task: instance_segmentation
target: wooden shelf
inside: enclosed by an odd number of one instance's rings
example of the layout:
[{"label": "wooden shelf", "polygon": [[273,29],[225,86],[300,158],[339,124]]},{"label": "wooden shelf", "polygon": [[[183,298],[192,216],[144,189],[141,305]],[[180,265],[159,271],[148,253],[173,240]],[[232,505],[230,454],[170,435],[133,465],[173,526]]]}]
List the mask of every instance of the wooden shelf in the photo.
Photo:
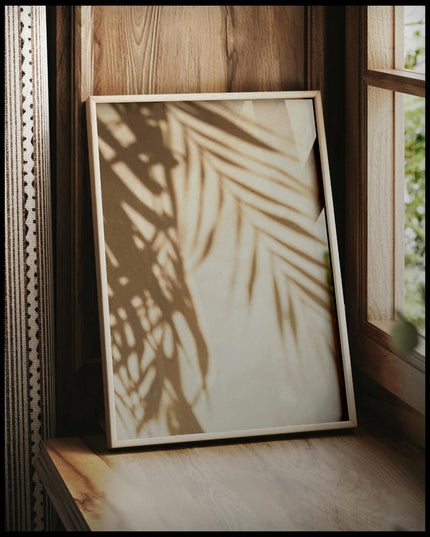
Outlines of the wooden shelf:
[{"label": "wooden shelf", "polygon": [[104,436],[53,439],[44,442],[36,463],[36,468],[66,530],[97,531],[206,531],[216,530],[225,531],[354,531],[425,530],[425,474],[416,463],[410,465],[406,454],[359,430],[354,431],[283,437],[243,442],[111,450],[107,450]]}]

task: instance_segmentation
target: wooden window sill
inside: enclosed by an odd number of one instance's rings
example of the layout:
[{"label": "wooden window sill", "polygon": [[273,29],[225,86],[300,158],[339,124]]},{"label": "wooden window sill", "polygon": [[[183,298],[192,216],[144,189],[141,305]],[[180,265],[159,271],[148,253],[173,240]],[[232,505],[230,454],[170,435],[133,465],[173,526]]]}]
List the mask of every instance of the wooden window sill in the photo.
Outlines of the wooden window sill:
[{"label": "wooden window sill", "polygon": [[402,358],[392,351],[389,344],[388,336],[381,326],[373,322],[369,322],[351,338],[351,346],[355,351],[355,367],[395,395],[418,412],[425,415],[425,364],[424,357],[418,353],[414,353]]},{"label": "wooden window sill", "polygon": [[[415,350],[407,355],[401,356],[402,359],[423,373],[425,373],[425,336],[423,332],[418,329],[418,343]],[[374,336],[382,342],[387,348],[391,346],[390,341],[390,336],[395,322],[391,320],[370,320],[368,330],[370,333],[373,329]]]},{"label": "wooden window sill", "polygon": [[222,443],[176,447],[109,451],[106,447],[104,436],[65,438],[45,441],[36,462],[36,469],[66,529],[86,531],[209,531],[213,530],[228,531],[354,531],[425,530],[425,485],[423,465],[403,452],[358,428],[352,431],[285,437],[237,443]]}]

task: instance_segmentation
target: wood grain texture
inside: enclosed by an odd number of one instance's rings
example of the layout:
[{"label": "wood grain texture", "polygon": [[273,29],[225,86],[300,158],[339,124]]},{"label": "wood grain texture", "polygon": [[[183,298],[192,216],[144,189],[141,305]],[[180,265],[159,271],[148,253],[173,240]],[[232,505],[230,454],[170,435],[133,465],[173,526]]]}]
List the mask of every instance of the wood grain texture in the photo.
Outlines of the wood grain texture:
[{"label": "wood grain texture", "polygon": [[368,14],[368,38],[367,45],[368,49],[367,64],[367,69],[387,69],[394,68],[394,30],[395,26],[394,17],[394,12],[395,6],[391,6],[388,10],[386,6],[368,6],[367,10]]},{"label": "wood grain texture", "polygon": [[425,97],[426,93],[425,75],[412,72],[403,71],[392,69],[386,69],[378,71],[373,71],[369,70],[365,72],[364,78],[367,84],[381,88],[400,92],[409,93],[421,97]]},{"label": "wood grain texture", "polygon": [[50,65],[55,66],[48,70],[50,77],[50,106],[52,126],[51,131],[51,170],[53,182],[54,220],[54,235],[55,305],[56,316],[55,323],[56,355],[62,359],[56,359],[56,385],[61,388],[56,390],[56,407],[57,434],[62,434],[65,421],[64,411],[69,405],[65,398],[65,390],[66,380],[73,370],[72,366],[74,322],[73,308],[74,304],[72,281],[73,252],[72,247],[72,187],[70,179],[71,159],[71,134],[70,130],[71,118],[71,90],[70,86],[71,60],[71,15],[68,6],[47,6],[48,49]]},{"label": "wood grain texture", "polygon": [[[404,188],[403,181],[394,179],[393,192],[394,203],[392,216],[393,218],[393,230],[394,244],[393,251],[394,295],[393,299],[395,311],[403,311],[405,302],[405,211]],[[396,110],[395,126],[393,136],[394,147],[393,172],[394,178],[403,178],[405,174],[405,119],[404,94],[400,93],[394,92],[393,99],[394,110]]]},{"label": "wood grain texture", "polygon": [[57,490],[57,508],[68,530],[88,526],[91,530],[189,531],[219,530],[224,531],[356,531],[423,530],[425,514],[424,493],[424,475],[408,469],[407,459],[392,448],[365,434],[347,435],[306,438],[275,439],[269,441],[233,444],[210,445],[162,450],[125,450],[113,453],[108,451],[103,437],[58,439],[45,442],[41,465],[48,490]]},{"label": "wood grain texture", "polygon": [[113,94],[180,93],[238,91],[266,91],[286,89],[305,89],[305,45],[304,24],[305,10],[302,6],[91,6],[91,30],[88,34],[87,46],[91,48],[91,54],[86,56],[85,72],[93,72],[92,89],[94,95]]},{"label": "wood grain texture", "polygon": [[394,134],[392,125],[394,120],[394,100],[391,92],[368,86],[367,90],[368,100],[367,104],[369,116],[368,125],[368,137],[369,143],[367,151],[368,156],[367,171],[368,184],[367,189],[368,268],[368,320],[377,320],[394,319],[395,314],[394,297],[395,282],[394,263],[394,236],[393,232],[394,198]]},{"label": "wood grain texture", "polygon": [[[321,95],[323,102],[325,102],[328,82],[326,74],[327,70],[326,54],[327,42],[325,34],[326,30],[326,6],[309,6],[307,13],[307,28],[308,38],[307,59],[307,75],[309,88],[317,89],[321,91]],[[327,108],[324,105],[324,110]]]},{"label": "wood grain texture", "polygon": [[[306,11],[305,6],[228,6],[223,8],[226,19],[225,32],[226,51],[228,60],[227,81],[227,91],[268,91],[306,89],[306,52],[307,48],[305,31]],[[308,87],[312,90],[320,89]]]}]

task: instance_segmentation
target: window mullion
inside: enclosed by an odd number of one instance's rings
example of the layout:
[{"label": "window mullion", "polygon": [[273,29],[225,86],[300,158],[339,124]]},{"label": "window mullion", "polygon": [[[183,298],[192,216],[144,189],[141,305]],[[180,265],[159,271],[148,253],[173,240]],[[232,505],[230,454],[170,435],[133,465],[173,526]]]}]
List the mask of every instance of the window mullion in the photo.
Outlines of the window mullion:
[{"label": "window mullion", "polygon": [[404,6],[394,6],[394,59],[394,69],[404,69]]},{"label": "window mullion", "polygon": [[364,79],[367,84],[381,88],[400,92],[407,93],[421,97],[425,97],[425,76],[415,73],[404,71],[400,71],[392,69],[380,69],[378,70],[367,70],[364,74]]},{"label": "window mullion", "polygon": [[394,115],[393,129],[394,133],[393,139],[394,145],[394,171],[393,190],[394,204],[393,219],[394,241],[393,255],[394,279],[394,304],[395,312],[402,312],[404,307],[404,298],[405,294],[404,277],[405,268],[404,259],[404,233],[405,219],[404,196],[405,156],[405,143],[404,98],[403,94],[394,91],[393,95]]},{"label": "window mullion", "polygon": [[368,268],[368,311],[368,321],[373,322],[384,322],[393,320],[395,312],[394,294],[395,282],[395,268],[393,255],[395,236],[393,227],[395,202],[393,189],[394,179],[394,152],[395,146],[393,124],[394,126],[394,104],[392,92],[368,86],[368,134],[367,189]]}]

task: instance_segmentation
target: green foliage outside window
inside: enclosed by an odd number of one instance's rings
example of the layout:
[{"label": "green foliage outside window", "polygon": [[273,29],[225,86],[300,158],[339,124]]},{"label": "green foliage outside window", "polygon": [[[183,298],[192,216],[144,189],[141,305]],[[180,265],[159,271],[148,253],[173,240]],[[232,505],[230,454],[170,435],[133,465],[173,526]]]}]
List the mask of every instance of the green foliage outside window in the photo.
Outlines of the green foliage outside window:
[{"label": "green foliage outside window", "polygon": [[[421,330],[425,330],[425,99],[411,95],[405,95],[405,244],[405,294],[404,317]],[[405,69],[425,72],[425,39],[424,6],[405,6]]]},{"label": "green foliage outside window", "polygon": [[404,314],[407,319],[421,329],[425,330],[425,302],[424,298],[425,292],[425,99],[410,95],[405,95],[405,301]]}]

